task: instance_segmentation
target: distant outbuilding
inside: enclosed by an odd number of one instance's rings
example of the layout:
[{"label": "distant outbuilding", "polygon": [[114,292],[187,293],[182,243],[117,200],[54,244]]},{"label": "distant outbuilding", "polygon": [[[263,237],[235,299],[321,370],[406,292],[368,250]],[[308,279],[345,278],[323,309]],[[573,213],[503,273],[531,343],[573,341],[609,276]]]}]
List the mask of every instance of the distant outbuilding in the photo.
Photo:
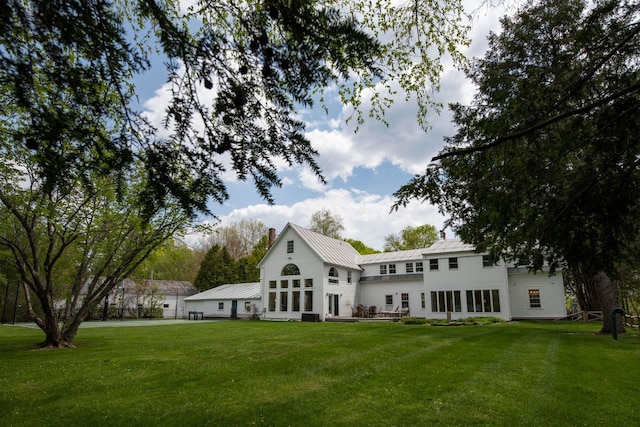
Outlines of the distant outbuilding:
[{"label": "distant outbuilding", "polygon": [[218,318],[241,319],[258,318],[262,313],[260,282],[253,283],[227,284],[216,287],[186,298],[184,300],[186,313],[193,312],[201,312],[204,318]]}]

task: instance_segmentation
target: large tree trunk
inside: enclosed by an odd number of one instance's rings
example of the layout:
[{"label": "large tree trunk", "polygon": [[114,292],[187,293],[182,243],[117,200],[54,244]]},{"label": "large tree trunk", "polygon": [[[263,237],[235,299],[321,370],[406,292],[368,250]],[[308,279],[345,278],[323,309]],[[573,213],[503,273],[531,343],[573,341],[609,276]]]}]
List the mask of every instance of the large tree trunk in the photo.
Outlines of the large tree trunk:
[{"label": "large tree trunk", "polygon": [[[603,326],[599,333],[606,334],[611,334],[613,331],[613,321],[610,313],[615,309],[620,307],[618,299],[618,292],[616,284],[603,272],[598,272],[593,278],[593,282],[596,290],[597,290],[601,304],[603,319]],[[626,332],[622,316],[617,315],[615,320],[617,329],[617,333],[621,334]]]},{"label": "large tree trunk", "polygon": [[50,298],[39,298],[43,312],[43,318],[40,318],[35,312],[32,305],[32,300],[28,289],[25,284],[25,298],[30,316],[45,334],[45,340],[38,345],[42,348],[58,348],[75,347],[72,342],[73,335],[70,339],[65,339],[65,335],[61,328],[53,300]]},{"label": "large tree trunk", "polygon": [[594,277],[588,274],[583,272],[578,268],[573,268],[564,272],[566,280],[565,283],[575,296],[579,307],[581,311],[595,311],[601,309],[601,304],[599,300],[599,295],[593,281]]}]

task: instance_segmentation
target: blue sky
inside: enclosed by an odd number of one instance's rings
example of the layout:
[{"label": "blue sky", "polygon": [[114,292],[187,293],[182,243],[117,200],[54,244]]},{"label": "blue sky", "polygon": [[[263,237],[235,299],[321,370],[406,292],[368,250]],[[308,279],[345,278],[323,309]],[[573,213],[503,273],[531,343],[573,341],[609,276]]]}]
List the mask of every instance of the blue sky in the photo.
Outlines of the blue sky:
[{"label": "blue sky", "polygon": [[[455,134],[446,105],[452,102],[468,103],[473,95],[474,88],[459,71],[446,67],[441,84],[441,91],[433,96],[446,106],[440,115],[432,114],[429,119],[432,129],[428,132],[421,130],[416,119],[417,106],[414,102],[398,99],[386,116],[388,126],[370,119],[355,133],[352,125],[347,125],[344,119],[348,109],[335,98],[328,115],[319,107],[313,110],[300,112],[307,125],[307,136],[319,153],[318,162],[328,182],[324,187],[302,166],[280,166],[279,174],[283,181],[283,187],[273,189],[275,204],[270,206],[256,194],[252,181],[240,182],[231,175],[225,177],[230,197],[224,205],[210,205],[211,209],[223,225],[244,219],[257,219],[279,232],[289,221],[304,227],[309,225],[311,214],[322,209],[327,209],[342,218],[345,229],[342,237],[360,240],[370,247],[381,250],[386,236],[398,232],[407,226],[430,224],[441,230],[444,220],[434,206],[417,202],[390,214],[394,192],[415,174],[421,172],[443,145],[443,137]],[[142,104],[148,117],[157,123],[169,99],[163,73],[155,74],[155,67],[137,82]],[[471,31],[472,45],[464,52],[470,57],[482,56],[487,46],[486,37],[490,30],[499,30],[498,18],[504,13],[500,7],[477,10]],[[203,216],[202,221],[214,221]]]}]

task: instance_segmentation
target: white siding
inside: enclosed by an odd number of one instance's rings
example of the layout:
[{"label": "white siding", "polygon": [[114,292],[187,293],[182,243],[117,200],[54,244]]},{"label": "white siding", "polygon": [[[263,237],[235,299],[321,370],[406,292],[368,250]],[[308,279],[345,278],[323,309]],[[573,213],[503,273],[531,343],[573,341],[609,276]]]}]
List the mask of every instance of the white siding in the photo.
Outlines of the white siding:
[{"label": "white siding", "polygon": [[176,295],[166,295],[164,301],[161,303],[163,308],[163,318],[182,318],[186,317],[184,296],[178,295],[176,301]]},{"label": "white siding", "polygon": [[[561,274],[550,278],[545,273],[534,275],[524,271],[510,271],[503,261],[491,266],[483,267],[483,256],[474,252],[473,247],[457,240],[437,242],[428,249],[359,256],[346,243],[288,224],[260,263],[262,305],[266,310],[264,318],[300,320],[303,313],[315,313],[323,320],[330,316],[350,317],[357,304],[380,307],[383,311],[402,305],[402,294],[408,294],[411,317],[446,318],[446,309],[453,306],[452,315],[453,319],[474,316],[493,316],[508,320],[512,318],[557,318],[566,315],[563,284]],[[529,288],[540,289],[541,308],[529,308]],[[282,276],[282,270],[288,263],[298,267],[301,274]],[[313,291],[313,310],[305,310],[305,291]],[[293,292],[300,292],[300,310],[293,311]],[[270,293],[275,293],[275,310],[269,311]],[[430,270],[431,259],[438,260],[438,270]],[[304,285],[307,278],[313,280],[313,287],[308,288]],[[457,268],[450,268],[449,258],[457,261]],[[287,249],[289,241],[293,241],[293,252],[288,254]],[[329,277],[331,267],[337,270],[337,277]],[[288,302],[286,309],[281,306],[284,294]],[[293,288],[293,280],[300,280],[300,288]],[[386,295],[392,295],[393,302],[387,306]],[[422,262],[422,272],[415,267],[418,262]],[[288,286],[283,289],[282,280],[288,280]],[[276,281],[276,288],[270,288],[270,281]],[[435,308],[432,302],[432,291],[436,297]],[[385,272],[381,274],[380,265],[385,265]],[[390,264],[395,265],[395,273],[391,271]],[[499,299],[499,310],[493,302]],[[411,263],[412,268],[407,270],[406,263]],[[423,293],[425,306],[421,307]],[[351,271],[351,284],[347,279]],[[239,315],[243,307],[239,302]],[[460,311],[455,310],[458,302]]]},{"label": "white siding", "polygon": [[[196,300],[192,301],[186,300],[185,305],[184,318],[187,318],[190,311],[197,311],[202,312],[204,318],[231,318],[232,300]],[[245,310],[245,303],[255,304],[258,313],[261,314],[261,300],[237,300],[237,317],[240,319],[253,317],[251,313]],[[222,303],[222,308],[220,308],[220,303]]]},{"label": "white siding", "polygon": [[[489,267],[483,267],[481,254],[448,253],[450,254],[430,255],[425,261],[424,266],[425,272],[426,306],[427,318],[446,318],[447,312],[432,312],[431,291],[460,291],[462,309],[461,312],[452,312],[452,319],[474,316],[486,316],[499,317],[506,320],[510,320],[511,316],[509,304],[509,297],[507,283],[506,265],[501,261],[497,265]],[[500,312],[469,312],[467,308],[467,298],[466,291],[487,290],[498,290],[500,302]],[[458,268],[454,269],[449,268],[449,258],[457,258]],[[438,270],[430,270],[430,259],[438,259]]]},{"label": "white siding", "polygon": [[[367,306],[373,306],[380,307],[386,311],[391,311],[395,306],[402,307],[402,302],[401,298],[403,293],[409,293],[409,303],[410,315],[413,317],[426,317],[426,312],[421,306],[421,295],[424,291],[424,283],[420,280],[394,281],[365,281],[360,284],[360,303]],[[389,308],[386,304],[386,295],[392,295],[392,303]]]},{"label": "white siding", "polygon": [[[561,272],[557,272],[552,277],[546,272],[530,273],[524,268],[518,269],[510,269],[509,279],[509,292],[511,303],[512,317],[515,319],[555,319],[567,316],[564,288]],[[540,308],[531,308],[529,305],[529,289],[538,289],[540,298]]]},{"label": "white siding", "polygon": [[[312,313],[320,313],[323,319],[326,312],[325,307],[326,303],[323,292],[323,282],[326,274],[324,264],[309,246],[291,228],[287,228],[278,238],[276,242],[267,255],[269,259],[261,263],[262,273],[263,306],[267,308],[265,319],[290,319],[299,320],[304,312],[304,291],[313,291],[313,308]],[[282,268],[289,263],[296,265],[300,271],[300,276],[281,276]],[[300,312],[292,311],[292,291],[301,291]],[[281,299],[281,292],[286,292],[288,297],[288,310],[280,311]],[[269,292],[276,292],[276,304],[275,311],[269,311]],[[294,253],[287,253],[287,241],[294,241]],[[301,288],[292,288],[292,282],[295,278],[301,281]],[[309,288],[305,287],[305,279],[313,279],[313,287]],[[288,288],[281,289],[281,280],[288,280]],[[276,289],[269,288],[269,283],[272,279],[276,281]],[[346,279],[346,272],[344,278]]]}]

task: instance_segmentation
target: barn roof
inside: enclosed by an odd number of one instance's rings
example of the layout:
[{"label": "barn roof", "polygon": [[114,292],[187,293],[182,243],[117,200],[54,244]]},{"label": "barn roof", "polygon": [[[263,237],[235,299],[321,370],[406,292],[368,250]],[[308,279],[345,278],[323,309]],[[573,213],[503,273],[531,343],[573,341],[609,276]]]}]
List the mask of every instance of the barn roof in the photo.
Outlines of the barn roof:
[{"label": "barn roof", "polygon": [[[147,283],[156,286],[158,291],[166,295],[173,295],[188,296],[196,294],[198,291],[190,282],[186,281],[155,280],[143,280]],[[133,290],[138,282],[128,278],[123,280],[124,287],[127,292],[134,292]]]},{"label": "barn roof", "polygon": [[215,287],[184,299],[187,301],[208,300],[224,300],[241,299],[245,300],[250,299],[260,299],[261,297],[260,282],[255,282],[253,283],[227,284]]}]

